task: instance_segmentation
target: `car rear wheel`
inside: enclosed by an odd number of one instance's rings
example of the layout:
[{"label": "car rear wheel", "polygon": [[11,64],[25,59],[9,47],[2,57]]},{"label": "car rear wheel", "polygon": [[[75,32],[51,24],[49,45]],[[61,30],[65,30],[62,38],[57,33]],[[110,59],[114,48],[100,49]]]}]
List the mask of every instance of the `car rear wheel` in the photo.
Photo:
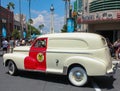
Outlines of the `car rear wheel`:
[{"label": "car rear wheel", "polygon": [[9,61],[8,64],[8,73],[11,75],[16,75],[17,71],[17,68],[15,64],[11,61]]},{"label": "car rear wheel", "polygon": [[69,71],[68,76],[68,78],[71,83],[72,84],[76,86],[82,86],[86,84],[88,78],[86,72],[83,68],[79,67],[74,67]]}]

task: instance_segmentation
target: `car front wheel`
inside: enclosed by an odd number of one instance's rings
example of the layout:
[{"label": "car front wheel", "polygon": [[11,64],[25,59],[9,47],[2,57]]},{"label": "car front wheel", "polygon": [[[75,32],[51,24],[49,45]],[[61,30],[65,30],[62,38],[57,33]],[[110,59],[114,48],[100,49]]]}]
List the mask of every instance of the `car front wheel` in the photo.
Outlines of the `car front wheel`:
[{"label": "car front wheel", "polygon": [[69,71],[68,76],[68,78],[71,83],[72,84],[76,86],[82,86],[86,84],[88,78],[86,72],[83,68],[79,67],[74,67]]},{"label": "car front wheel", "polygon": [[8,73],[11,75],[16,75],[17,71],[16,65],[11,61],[9,61],[8,64]]}]

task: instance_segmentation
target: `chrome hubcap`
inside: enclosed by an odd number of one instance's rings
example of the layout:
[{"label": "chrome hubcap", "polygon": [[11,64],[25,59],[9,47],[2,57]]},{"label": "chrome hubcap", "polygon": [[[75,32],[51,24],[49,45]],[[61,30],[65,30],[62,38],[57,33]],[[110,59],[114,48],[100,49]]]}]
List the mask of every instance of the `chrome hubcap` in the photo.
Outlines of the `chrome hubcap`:
[{"label": "chrome hubcap", "polygon": [[76,81],[80,81],[83,80],[83,74],[81,72],[77,71],[75,73],[74,71],[73,77]]}]

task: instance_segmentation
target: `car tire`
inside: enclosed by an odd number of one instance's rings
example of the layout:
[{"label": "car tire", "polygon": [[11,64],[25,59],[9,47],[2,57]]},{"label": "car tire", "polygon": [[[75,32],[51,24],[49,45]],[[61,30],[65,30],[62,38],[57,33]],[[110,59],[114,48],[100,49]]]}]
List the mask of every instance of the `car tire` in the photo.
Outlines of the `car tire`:
[{"label": "car tire", "polygon": [[14,61],[9,61],[8,64],[8,73],[13,76],[16,75],[17,71],[17,67],[16,66],[13,62]]},{"label": "car tire", "polygon": [[82,86],[86,84],[88,79],[88,77],[85,70],[83,68],[79,67],[74,67],[71,69],[70,70],[68,74],[68,78],[71,84],[75,86]]}]

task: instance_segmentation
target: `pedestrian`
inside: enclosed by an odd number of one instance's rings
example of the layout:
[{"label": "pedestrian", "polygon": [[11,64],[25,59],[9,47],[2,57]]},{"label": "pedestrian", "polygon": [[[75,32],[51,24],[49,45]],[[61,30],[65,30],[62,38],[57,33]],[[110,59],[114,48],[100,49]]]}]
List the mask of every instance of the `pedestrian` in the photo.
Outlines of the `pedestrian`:
[{"label": "pedestrian", "polygon": [[10,48],[9,52],[12,53],[13,51],[13,49],[15,46],[14,38],[12,37],[11,36],[9,43]]},{"label": "pedestrian", "polygon": [[22,39],[21,41],[21,45],[24,46],[26,45],[25,40],[26,39]]},{"label": "pedestrian", "polygon": [[15,42],[15,47],[18,46],[20,46],[20,42],[19,39],[16,39]]},{"label": "pedestrian", "polygon": [[115,58],[118,59],[119,59],[119,54],[120,50],[119,52],[120,46],[120,39],[119,39],[113,44],[115,51]]},{"label": "pedestrian", "polygon": [[116,54],[114,54],[114,49],[113,45],[108,38],[106,38],[109,49],[112,57]]},{"label": "pedestrian", "polygon": [[7,53],[8,47],[8,41],[4,38],[3,37],[2,46],[3,50],[3,54],[6,53]]}]

